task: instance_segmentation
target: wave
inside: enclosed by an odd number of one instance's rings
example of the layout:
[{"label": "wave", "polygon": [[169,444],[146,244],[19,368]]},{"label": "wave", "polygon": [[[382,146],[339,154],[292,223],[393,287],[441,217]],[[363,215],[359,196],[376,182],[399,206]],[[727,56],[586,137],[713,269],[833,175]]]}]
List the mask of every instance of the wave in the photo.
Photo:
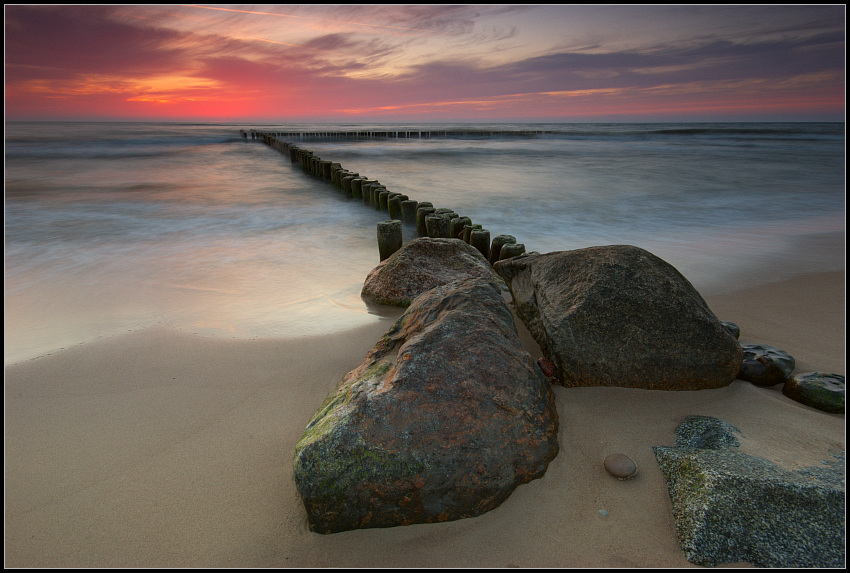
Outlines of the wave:
[{"label": "wave", "polygon": [[241,143],[242,140],[237,133],[232,136],[212,138],[148,139],[109,139],[97,138],[77,140],[57,140],[40,137],[32,137],[20,136],[6,139],[5,158],[30,159],[91,159],[102,160],[145,157],[155,157],[168,156],[189,151],[201,147]]}]

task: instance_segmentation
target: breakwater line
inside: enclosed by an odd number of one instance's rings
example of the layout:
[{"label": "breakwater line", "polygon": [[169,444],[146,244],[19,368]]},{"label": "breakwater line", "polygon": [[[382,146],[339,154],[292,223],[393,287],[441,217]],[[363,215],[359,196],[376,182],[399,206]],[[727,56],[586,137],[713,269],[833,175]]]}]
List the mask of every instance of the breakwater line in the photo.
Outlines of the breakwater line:
[{"label": "breakwater line", "polygon": [[[403,225],[415,226],[418,237],[445,238],[457,238],[473,246],[492,264],[500,260],[524,254],[526,246],[511,235],[501,234],[491,238],[489,230],[449,208],[437,208],[430,202],[420,202],[400,193],[393,192],[377,180],[346,169],[339,163],[319,157],[311,151],[285,139],[295,132],[266,132],[255,130],[240,130],[241,139],[262,142],[290,159],[292,164],[300,166],[304,172],[332,186],[347,197],[360,200],[365,207],[387,212],[390,219],[377,223],[377,238],[380,261],[384,260],[400,249],[403,243]],[[320,133],[349,133],[345,132],[315,132]],[[452,133],[465,132],[469,130],[458,130]],[[482,131],[492,135],[498,132]]]},{"label": "breakwater line", "polygon": [[262,132],[255,130],[246,131],[240,130],[244,140],[249,137],[253,140],[262,139],[262,135],[293,140],[308,141],[348,140],[355,141],[377,139],[410,139],[453,138],[526,137],[534,137],[557,133],[550,130],[499,130],[460,128],[452,129],[438,129],[430,130],[416,129],[406,130],[402,129],[370,130],[296,131],[292,130],[268,132]]}]

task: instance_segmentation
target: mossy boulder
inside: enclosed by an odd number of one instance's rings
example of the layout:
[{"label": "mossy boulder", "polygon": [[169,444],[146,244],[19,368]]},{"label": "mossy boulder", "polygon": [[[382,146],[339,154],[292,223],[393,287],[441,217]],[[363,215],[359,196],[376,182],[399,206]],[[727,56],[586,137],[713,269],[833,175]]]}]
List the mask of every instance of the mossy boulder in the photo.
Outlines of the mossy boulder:
[{"label": "mossy boulder", "polygon": [[551,387],[521,343],[510,312],[497,286],[487,279],[472,278],[439,286],[420,295],[366,356],[362,364],[347,374],[314,415],[295,449],[294,478],[307,513],[310,530],[320,533],[455,520],[479,515],[499,506],[517,486],[542,476],[557,452],[558,419]]},{"label": "mossy boulder", "polygon": [[783,394],[794,400],[811,407],[830,413],[845,414],[845,379],[844,375],[819,372],[809,372],[793,375],[783,386]]}]

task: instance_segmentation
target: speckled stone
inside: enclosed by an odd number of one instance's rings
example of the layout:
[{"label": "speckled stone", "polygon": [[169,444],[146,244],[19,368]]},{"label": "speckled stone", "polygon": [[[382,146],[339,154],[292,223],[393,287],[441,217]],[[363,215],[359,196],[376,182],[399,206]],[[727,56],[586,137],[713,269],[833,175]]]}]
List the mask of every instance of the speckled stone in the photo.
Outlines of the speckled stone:
[{"label": "speckled stone", "polygon": [[606,457],[603,463],[606,470],[612,475],[621,480],[626,480],[631,479],[637,474],[637,468],[635,462],[629,457],[620,453],[616,453]]},{"label": "speckled stone", "polygon": [[665,479],[672,504],[678,540],[689,562],[704,566],[746,562],[761,567],[843,567],[845,560],[844,534],[845,528],[845,453],[841,451],[813,466],[791,471],[756,456],[736,451],[738,429],[722,420],[700,416],[688,416],[676,431],[675,447],[654,446],[653,450]]},{"label": "speckled stone", "polygon": [[794,375],[783,385],[783,394],[794,400],[814,408],[830,413],[845,414],[845,379],[844,375],[818,372],[809,372]]}]

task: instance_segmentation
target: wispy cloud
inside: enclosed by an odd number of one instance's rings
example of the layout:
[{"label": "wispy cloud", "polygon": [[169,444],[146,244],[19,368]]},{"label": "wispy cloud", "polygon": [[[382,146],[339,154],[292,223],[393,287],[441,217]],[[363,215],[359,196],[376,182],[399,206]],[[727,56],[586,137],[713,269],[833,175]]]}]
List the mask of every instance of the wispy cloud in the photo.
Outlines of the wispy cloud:
[{"label": "wispy cloud", "polygon": [[331,114],[365,117],[528,117],[577,118],[615,116],[623,110],[655,116],[686,110],[758,110],[759,97],[765,113],[813,106],[837,118],[843,117],[845,53],[843,7],[669,7],[353,5],[268,6],[257,10],[208,6],[11,6],[6,9],[6,115],[52,116],[84,110],[110,117],[145,114],[155,117],[167,106],[175,114],[224,114],[228,117],[313,118]]}]

